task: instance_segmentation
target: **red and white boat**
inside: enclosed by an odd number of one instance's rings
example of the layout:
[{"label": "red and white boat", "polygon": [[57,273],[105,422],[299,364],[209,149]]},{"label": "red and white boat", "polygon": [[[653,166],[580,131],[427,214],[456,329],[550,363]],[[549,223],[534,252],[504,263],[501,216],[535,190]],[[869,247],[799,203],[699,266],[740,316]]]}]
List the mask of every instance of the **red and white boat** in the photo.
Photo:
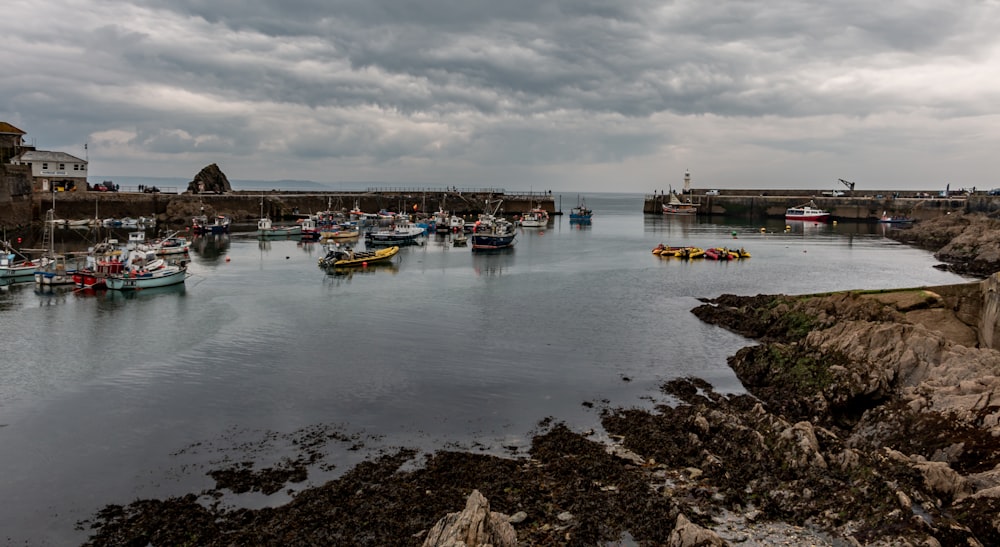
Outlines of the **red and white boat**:
[{"label": "red and white boat", "polygon": [[813,207],[811,204],[787,208],[785,216],[786,220],[813,221],[825,221],[829,219],[830,213],[821,209]]}]

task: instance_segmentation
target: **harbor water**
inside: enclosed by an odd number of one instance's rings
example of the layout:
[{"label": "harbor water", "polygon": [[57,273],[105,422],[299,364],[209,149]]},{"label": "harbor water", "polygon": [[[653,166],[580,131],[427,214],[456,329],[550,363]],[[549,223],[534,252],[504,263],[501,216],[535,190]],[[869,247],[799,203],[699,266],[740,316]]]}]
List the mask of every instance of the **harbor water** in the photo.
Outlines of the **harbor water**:
[{"label": "harbor water", "polygon": [[[293,454],[295,434],[318,427],[342,433],[351,442],[327,444],[326,457],[295,490],[324,482],[378,449],[405,446],[428,450],[445,447],[499,453],[523,453],[538,422],[549,417],[579,430],[598,429],[601,406],[645,406],[668,399],[656,389],[666,380],[696,375],[725,393],[743,391],[725,361],[749,340],[701,322],[689,312],[704,299],[727,293],[746,295],[908,287],[970,281],[936,268],[932,254],[893,242],[880,224],[831,224],[740,221],[642,214],[642,194],[591,194],[580,196],[595,213],[589,226],[570,223],[568,215],[555,216],[547,228],[519,228],[515,248],[487,255],[451,245],[451,236],[430,235],[422,245],[404,247],[391,263],[334,275],[316,267],[322,246],[293,240],[261,241],[237,233],[197,238],[191,256],[186,284],[132,293],[40,290],[31,282],[0,287],[0,378],[0,538],[9,544],[76,545],[87,538],[86,521],[105,505],[198,492],[215,485],[205,472],[228,463],[250,461],[262,466]],[[658,244],[744,247],[753,257],[727,262],[659,258],[649,251]],[[290,495],[287,489],[273,495],[248,494],[225,500],[233,505],[255,507],[284,503]],[[568,213],[579,196],[562,196],[556,204]]]}]

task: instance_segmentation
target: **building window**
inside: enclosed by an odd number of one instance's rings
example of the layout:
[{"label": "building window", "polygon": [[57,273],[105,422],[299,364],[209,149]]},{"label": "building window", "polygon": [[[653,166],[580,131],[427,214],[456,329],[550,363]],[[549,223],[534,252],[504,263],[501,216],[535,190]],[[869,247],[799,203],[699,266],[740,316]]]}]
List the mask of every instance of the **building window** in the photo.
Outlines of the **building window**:
[{"label": "building window", "polygon": [[48,168],[48,163],[43,163],[42,165],[42,169],[45,170],[49,169]]},{"label": "building window", "polygon": [[73,164],[73,169],[74,171],[78,171],[79,169],[79,165],[77,164]]},{"label": "building window", "polygon": [[60,163],[59,165],[59,169],[60,171],[64,171],[65,169],[65,165],[64,163]]}]

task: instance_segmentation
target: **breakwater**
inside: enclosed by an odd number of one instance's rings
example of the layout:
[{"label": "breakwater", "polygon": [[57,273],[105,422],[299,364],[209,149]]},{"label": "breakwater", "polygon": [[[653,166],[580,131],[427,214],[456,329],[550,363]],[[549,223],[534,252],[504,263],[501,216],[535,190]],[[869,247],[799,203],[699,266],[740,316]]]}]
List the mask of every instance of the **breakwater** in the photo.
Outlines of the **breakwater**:
[{"label": "breakwater", "polygon": [[[503,214],[518,215],[538,206],[553,214],[562,213],[562,195],[546,192],[507,192],[495,189],[425,189],[397,188],[347,192],[237,191],[221,194],[185,194],[121,192],[72,192],[14,197],[0,206],[0,226],[11,228],[40,221],[54,204],[58,217],[69,219],[154,216],[161,222],[178,225],[190,222],[190,217],[199,214],[226,214],[238,221],[253,221],[262,214],[278,219],[325,210],[349,210],[356,205],[364,211],[373,212],[381,210],[434,212],[439,208],[461,215],[474,215],[483,211],[487,199],[503,199]],[[924,220],[955,212],[1000,213],[1000,196],[992,196],[982,192],[944,197],[916,191],[876,191],[838,196],[828,196],[814,190],[721,190],[718,195],[710,195],[701,190],[683,196],[698,205],[699,215],[750,218],[782,218],[787,208],[811,201],[818,207],[830,211],[834,219],[857,221],[875,221],[885,213]],[[644,196],[643,213],[659,215],[668,196],[658,193]]]},{"label": "breakwater", "polygon": [[[811,201],[815,207],[829,211],[834,219],[857,221],[877,221],[885,212],[891,216],[906,216],[915,220],[925,220],[947,214],[961,212],[995,212],[1000,210],[1000,196],[990,196],[985,193],[967,195],[963,194],[944,197],[916,191],[878,191],[830,196],[814,190],[725,190],[716,195],[710,195],[702,191],[681,196],[698,205],[698,215],[752,218],[783,218],[787,208],[802,205]],[[645,195],[643,213],[659,214],[669,196],[661,194]]]},{"label": "breakwater", "polygon": [[461,215],[474,215],[482,212],[488,199],[503,199],[502,212],[507,215],[518,215],[538,206],[552,214],[558,214],[555,198],[551,192],[504,192],[493,189],[470,190],[457,189],[385,189],[353,192],[235,191],[222,194],[183,194],[120,192],[58,192],[14,201],[0,212],[0,224],[10,227],[41,221],[48,210],[55,207],[57,218],[70,219],[140,217],[156,217],[159,222],[177,225],[190,223],[191,217],[200,214],[225,214],[237,221],[252,221],[264,214],[274,219],[285,219],[325,210],[349,210],[356,206],[369,213],[382,210],[432,213],[440,208]]}]

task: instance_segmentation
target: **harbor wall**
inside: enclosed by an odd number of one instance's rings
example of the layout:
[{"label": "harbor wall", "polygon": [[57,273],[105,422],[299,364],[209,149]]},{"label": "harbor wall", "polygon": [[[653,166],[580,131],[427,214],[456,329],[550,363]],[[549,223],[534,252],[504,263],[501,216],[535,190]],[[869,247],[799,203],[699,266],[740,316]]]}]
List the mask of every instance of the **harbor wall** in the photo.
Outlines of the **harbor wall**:
[{"label": "harbor wall", "polygon": [[[862,195],[826,196],[813,190],[783,190],[777,191],[727,190],[720,195],[692,194],[681,196],[684,200],[689,199],[698,206],[698,215],[752,218],[783,218],[787,208],[802,205],[811,201],[815,207],[829,211],[834,219],[857,221],[876,221],[885,213],[894,216],[906,216],[916,220],[923,220],[954,212],[962,212],[971,209],[989,211],[1000,209],[1000,196],[964,196],[939,197],[919,192],[873,192]],[[649,214],[658,214],[662,212],[662,205],[669,197],[662,194],[654,194],[645,196],[643,211]]]},{"label": "harbor wall", "polygon": [[202,214],[214,215],[221,214],[229,215],[234,221],[256,221],[262,213],[273,219],[286,219],[330,209],[348,211],[357,204],[362,211],[375,212],[382,210],[431,213],[441,208],[459,215],[476,215],[482,212],[488,199],[503,199],[501,211],[507,215],[518,215],[538,206],[552,214],[557,214],[553,194],[538,192],[499,194],[493,192],[445,191],[409,192],[405,191],[365,192],[295,192],[274,190],[261,193],[238,191],[222,194],[180,194],[125,192],[58,192],[35,196],[17,209],[5,206],[0,209],[0,225],[7,226],[21,225],[40,221],[48,210],[55,207],[57,218],[71,219],[141,217],[156,217],[158,221],[170,225],[190,224],[191,217]]}]

